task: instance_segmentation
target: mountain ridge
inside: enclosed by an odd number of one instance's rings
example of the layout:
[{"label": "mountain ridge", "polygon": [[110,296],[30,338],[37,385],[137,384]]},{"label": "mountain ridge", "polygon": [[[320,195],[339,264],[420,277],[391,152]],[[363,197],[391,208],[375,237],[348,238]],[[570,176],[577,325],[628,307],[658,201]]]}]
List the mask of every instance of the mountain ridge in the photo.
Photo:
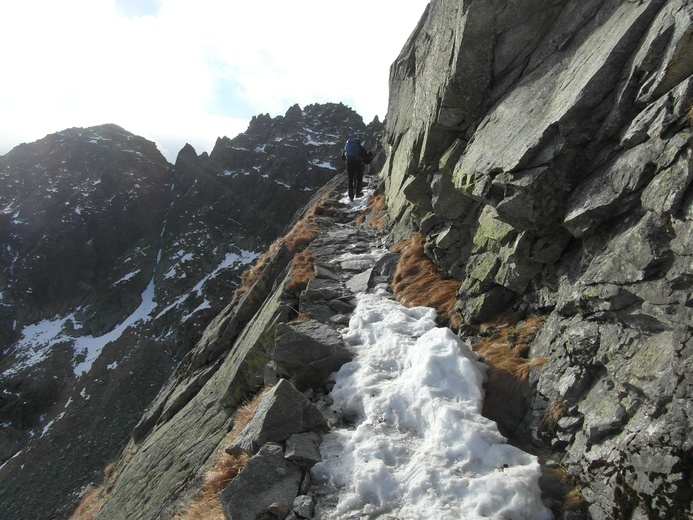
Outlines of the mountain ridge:
[{"label": "mountain ridge", "polygon": [[[219,139],[212,154],[197,154],[191,146],[183,147],[174,166],[169,164],[152,143],[112,124],[63,130],[34,143],[21,145],[0,159],[0,173],[7,188],[0,196],[2,236],[13,238],[3,244],[2,306],[3,354],[0,364],[3,391],[0,448],[4,494],[1,498],[9,512],[21,496],[22,481],[45,486],[39,517],[48,517],[67,505],[63,495],[75,492],[113,457],[155,393],[202,332],[207,322],[226,305],[228,296],[239,284],[241,273],[284,228],[303,202],[338,171],[342,143],[351,132],[367,137],[378,131],[378,122],[368,128],[354,111],[341,104],[314,104],[302,109],[296,105],[283,117],[261,116],[250,125],[251,135]],[[33,456],[63,466],[63,480],[57,487],[28,468],[39,466],[29,463]],[[250,211],[256,200],[267,212]]]}]

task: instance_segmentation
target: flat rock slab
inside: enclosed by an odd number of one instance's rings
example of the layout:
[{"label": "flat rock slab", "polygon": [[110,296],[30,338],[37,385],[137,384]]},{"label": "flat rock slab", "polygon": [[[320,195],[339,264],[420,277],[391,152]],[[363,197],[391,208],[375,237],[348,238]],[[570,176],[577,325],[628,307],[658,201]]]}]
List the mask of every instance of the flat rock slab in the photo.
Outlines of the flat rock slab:
[{"label": "flat rock slab", "polygon": [[328,301],[337,298],[344,297],[346,292],[344,287],[339,280],[320,278],[315,277],[309,280],[308,284],[301,297],[301,303],[311,303]]},{"label": "flat rock slab", "polygon": [[367,292],[371,278],[372,273],[374,269],[371,268],[350,278],[346,283],[347,288],[349,288],[354,294],[363,293]]}]

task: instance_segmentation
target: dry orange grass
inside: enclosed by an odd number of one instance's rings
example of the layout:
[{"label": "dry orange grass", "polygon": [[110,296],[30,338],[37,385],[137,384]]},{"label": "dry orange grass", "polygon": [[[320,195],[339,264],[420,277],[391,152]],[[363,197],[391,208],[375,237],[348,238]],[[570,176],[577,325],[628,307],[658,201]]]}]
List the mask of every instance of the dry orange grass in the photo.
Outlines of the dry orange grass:
[{"label": "dry orange grass", "polygon": [[[516,315],[506,314],[495,320],[493,333],[476,341],[472,347],[489,367],[482,413],[487,417],[497,422],[505,431],[505,435],[511,435],[522,417],[524,404],[523,391],[532,368],[543,365],[548,358],[526,359],[530,343],[543,325],[545,317],[533,317],[523,322],[518,323]],[[490,325],[484,324],[479,328],[482,330]]]},{"label": "dry orange grass", "polygon": [[306,249],[294,255],[291,264],[291,277],[285,287],[286,290],[292,292],[298,292],[304,289],[307,285],[309,280],[315,276],[314,259],[310,250]]},{"label": "dry orange grass", "polygon": [[83,491],[79,505],[70,518],[72,520],[90,520],[94,519],[96,515],[101,508],[106,498],[103,486],[95,486],[91,485]]},{"label": "dry orange grass", "polygon": [[385,218],[387,215],[387,208],[385,195],[382,193],[378,193],[373,195],[369,198],[367,206],[363,213],[356,218],[355,222],[360,225],[367,221],[369,226],[378,230],[382,230],[385,222]]},{"label": "dry orange grass", "polygon": [[272,243],[266,252],[262,254],[252,266],[244,271],[241,276],[241,285],[235,290],[234,295],[235,298],[239,298],[252,287],[259,277],[261,273],[269,263],[275,253],[282,243],[282,242],[278,240]]},{"label": "dry orange grass", "polygon": [[225,453],[224,448],[236,439],[241,432],[252,419],[257,407],[268,390],[269,386],[259,393],[251,400],[237,409],[234,416],[234,424],[232,429],[220,444],[215,455],[216,460],[213,466],[203,474],[198,497],[175,516],[173,520],[224,520],[225,518],[219,496],[221,492],[234,477],[238,475],[250,457],[246,455],[233,456]]},{"label": "dry orange grass", "polygon": [[578,510],[582,508],[584,504],[584,498],[581,493],[579,489],[573,487],[565,496],[563,502],[563,511],[574,511]]},{"label": "dry orange grass", "polygon": [[544,411],[542,415],[540,423],[544,431],[554,433],[556,429],[558,422],[565,414],[568,408],[568,407],[564,399],[556,399],[550,403]]},{"label": "dry orange grass", "polygon": [[284,245],[293,253],[303,250],[315,237],[318,230],[318,226],[314,220],[315,214],[311,212],[308,216],[297,223],[284,238]]},{"label": "dry orange grass", "polygon": [[174,517],[174,520],[225,520],[222,505],[219,496],[221,492],[228,484],[243,468],[249,457],[246,455],[232,456],[224,454],[219,460],[214,467],[205,473],[198,498],[180,513]]},{"label": "dry orange grass", "polygon": [[107,481],[115,471],[117,467],[117,463],[116,462],[112,462],[107,465],[104,470],[104,476]]},{"label": "dry orange grass", "polygon": [[532,368],[543,365],[549,359],[545,358],[527,359],[526,355],[531,342],[543,325],[546,317],[536,316],[519,323],[514,315],[504,315],[495,322],[502,321],[503,325],[494,333],[477,341],[473,346],[474,350],[480,355],[483,361],[493,369],[506,373],[520,382],[526,381]]},{"label": "dry orange grass", "polygon": [[91,485],[83,491],[80,502],[75,510],[71,515],[70,520],[93,520],[105,502],[111,492],[124,468],[132,459],[138,451],[139,447],[131,441],[126,449],[122,459],[117,462],[109,463],[104,469],[104,476],[103,483],[97,486]]},{"label": "dry orange grass", "polygon": [[424,253],[423,238],[420,234],[394,245],[392,251],[401,254],[393,279],[392,287],[396,300],[407,307],[426,306],[435,308],[439,316],[449,320],[453,327],[461,325],[461,319],[454,309],[456,302],[456,292],[459,287],[460,283],[441,274],[433,262]]},{"label": "dry orange grass", "polygon": [[328,217],[333,216],[336,210],[332,208],[323,205],[329,194],[322,199],[300,220],[295,224],[287,234],[279,238],[272,243],[267,251],[262,255],[259,258],[253,266],[242,274],[241,284],[235,291],[234,295],[237,299],[243,294],[248,291],[259,277],[264,268],[268,265],[274,254],[282,245],[286,246],[290,253],[294,254],[299,253],[304,250],[317,234],[318,230],[318,225],[317,220],[322,217]]},{"label": "dry orange grass", "polygon": [[539,480],[539,484],[543,494],[548,496],[561,503],[563,511],[575,511],[581,509],[584,504],[584,499],[576,485],[575,478],[569,474],[567,470],[563,467],[554,463],[550,465],[546,464],[546,460],[542,460],[541,468],[542,474]]}]

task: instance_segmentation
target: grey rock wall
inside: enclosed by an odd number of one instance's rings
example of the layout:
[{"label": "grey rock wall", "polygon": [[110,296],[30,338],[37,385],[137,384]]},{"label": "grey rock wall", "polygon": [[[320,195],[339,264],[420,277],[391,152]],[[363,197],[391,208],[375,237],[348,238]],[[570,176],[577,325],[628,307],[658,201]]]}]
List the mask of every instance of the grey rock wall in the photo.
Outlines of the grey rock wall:
[{"label": "grey rock wall", "polygon": [[[457,304],[467,323],[478,323],[508,309],[548,315],[547,323],[531,347],[531,357],[547,356],[550,362],[533,372],[525,417],[515,432],[519,440],[550,451],[578,477],[592,518],[688,518],[691,514],[692,479],[690,430],[693,262],[693,206],[690,109],[693,92],[693,6],[687,1],[433,1],[392,68],[390,105],[386,123],[386,193],[395,239],[419,231],[426,237],[426,251],[442,269],[462,281]],[[542,426],[543,410],[558,403],[565,412],[554,428]]]}]

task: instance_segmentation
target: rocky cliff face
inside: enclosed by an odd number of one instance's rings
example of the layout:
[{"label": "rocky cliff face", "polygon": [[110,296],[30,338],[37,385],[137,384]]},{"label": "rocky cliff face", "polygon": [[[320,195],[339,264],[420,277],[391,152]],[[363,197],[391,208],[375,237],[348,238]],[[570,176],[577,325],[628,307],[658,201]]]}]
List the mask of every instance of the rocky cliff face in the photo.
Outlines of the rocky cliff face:
[{"label": "rocky cliff face", "polygon": [[[691,516],[691,393],[693,209],[690,106],[693,93],[693,7],[687,1],[468,1],[433,1],[391,69],[391,90],[385,142],[390,151],[384,174],[389,209],[397,238],[419,231],[426,238],[426,250],[444,271],[461,281],[457,308],[471,326],[507,311],[548,316],[545,327],[531,345],[529,356],[549,358],[544,367],[533,370],[522,413],[504,427],[519,440],[551,453],[578,477],[592,518],[686,518]],[[547,408],[556,412],[553,423],[547,425]]]},{"label": "rocky cliff face", "polygon": [[220,138],[211,154],[198,155],[189,145],[182,149],[174,166],[167,162],[152,143],[113,125],[63,131],[33,143],[19,146],[0,159],[0,235],[3,239],[0,260],[0,385],[0,509],[19,518],[59,518],[85,483],[95,479],[122,448],[135,424],[178,363],[200,338],[204,327],[226,306],[240,280],[240,273],[284,230],[295,213],[318,189],[342,170],[341,151],[346,138],[354,132],[372,140],[381,127],[377,120],[367,127],[356,113],[341,103],[292,107],[284,117],[256,116],[245,133],[233,139]]}]

